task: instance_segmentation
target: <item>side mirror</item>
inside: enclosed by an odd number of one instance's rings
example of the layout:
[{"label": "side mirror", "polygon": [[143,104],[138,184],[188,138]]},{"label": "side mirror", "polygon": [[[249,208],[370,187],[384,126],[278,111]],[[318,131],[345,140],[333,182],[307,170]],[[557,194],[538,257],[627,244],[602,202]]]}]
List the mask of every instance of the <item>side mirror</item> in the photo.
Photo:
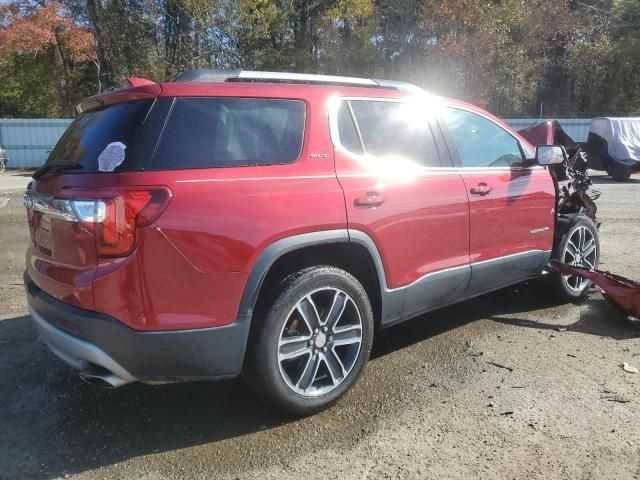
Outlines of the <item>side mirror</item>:
[{"label": "side mirror", "polygon": [[560,164],[566,161],[568,158],[567,152],[563,146],[545,145],[538,145],[536,148],[536,161],[538,164],[543,166]]}]

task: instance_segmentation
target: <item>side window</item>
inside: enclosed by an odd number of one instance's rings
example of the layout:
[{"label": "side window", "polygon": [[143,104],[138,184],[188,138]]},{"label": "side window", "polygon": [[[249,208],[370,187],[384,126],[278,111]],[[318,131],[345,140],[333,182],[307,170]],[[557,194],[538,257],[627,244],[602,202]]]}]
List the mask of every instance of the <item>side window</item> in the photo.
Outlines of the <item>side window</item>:
[{"label": "side window", "polygon": [[523,165],[523,157],[519,143],[511,134],[493,122],[477,114],[464,110],[449,107],[444,110],[443,119],[449,131],[452,140],[458,152],[463,167],[511,167]]},{"label": "side window", "polygon": [[294,162],[300,155],[303,143],[306,108],[304,102],[297,100],[240,98],[197,98],[185,97],[176,99],[150,168],[154,170],[163,169],[182,169],[282,164]]},{"label": "side window", "polygon": [[344,148],[353,153],[359,154],[363,153],[362,148],[352,116],[347,101],[342,101],[338,111],[338,133],[340,142]]},{"label": "side window", "polygon": [[[428,121],[427,114],[414,108],[407,102],[366,100],[353,100],[349,102],[353,111],[362,139],[364,150],[367,154],[379,157],[399,157],[411,160],[425,166],[440,166],[438,154],[432,133]],[[346,149],[360,154],[362,150],[354,151],[344,142],[340,122],[342,109],[348,112],[348,108],[344,102],[338,117],[340,141]]]}]

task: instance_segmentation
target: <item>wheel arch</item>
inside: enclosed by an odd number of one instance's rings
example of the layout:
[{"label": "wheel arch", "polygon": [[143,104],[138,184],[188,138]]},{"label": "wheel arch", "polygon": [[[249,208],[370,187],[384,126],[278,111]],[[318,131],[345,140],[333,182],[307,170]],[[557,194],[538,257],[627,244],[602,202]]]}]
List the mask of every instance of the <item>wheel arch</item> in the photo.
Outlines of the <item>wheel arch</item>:
[{"label": "wheel arch", "polygon": [[277,285],[279,280],[290,273],[309,266],[318,264],[334,266],[346,270],[362,283],[369,296],[373,308],[377,327],[382,317],[382,303],[386,288],[386,278],[379,251],[371,238],[364,232],[345,229],[313,232],[283,238],[269,245],[259,256],[252,268],[242,295],[239,307],[239,315],[252,315],[260,307],[261,303]]},{"label": "wheel arch", "polygon": [[597,231],[599,228],[599,223],[588,215],[581,211],[577,212],[565,213],[558,214],[556,222],[556,227],[554,239],[553,253],[556,253],[559,246],[564,238],[578,221],[580,218],[585,218],[591,221],[595,226]]}]

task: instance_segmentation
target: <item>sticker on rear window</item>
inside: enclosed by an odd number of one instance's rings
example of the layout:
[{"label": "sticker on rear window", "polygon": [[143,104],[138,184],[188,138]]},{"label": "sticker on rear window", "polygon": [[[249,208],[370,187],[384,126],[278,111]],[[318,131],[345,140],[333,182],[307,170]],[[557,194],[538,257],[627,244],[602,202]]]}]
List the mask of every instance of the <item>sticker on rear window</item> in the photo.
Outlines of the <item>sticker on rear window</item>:
[{"label": "sticker on rear window", "polygon": [[106,172],[112,172],[124,161],[126,145],[120,142],[110,142],[98,156],[98,165],[99,171]]}]

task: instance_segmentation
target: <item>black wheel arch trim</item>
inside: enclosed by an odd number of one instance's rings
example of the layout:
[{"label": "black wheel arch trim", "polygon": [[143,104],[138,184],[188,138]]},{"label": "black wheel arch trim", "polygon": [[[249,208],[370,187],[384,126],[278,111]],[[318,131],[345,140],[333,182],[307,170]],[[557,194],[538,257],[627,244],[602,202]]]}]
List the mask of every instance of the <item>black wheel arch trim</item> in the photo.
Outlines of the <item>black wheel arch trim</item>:
[{"label": "black wheel arch trim", "polygon": [[386,291],[386,279],[380,254],[373,240],[364,232],[347,228],[313,232],[290,236],[276,241],[270,245],[259,255],[250,272],[239,304],[239,314],[252,314],[265,279],[270,269],[279,258],[288,253],[310,247],[340,243],[355,243],[364,247],[372,257],[382,292]]},{"label": "black wheel arch trim", "polygon": [[[364,231],[344,228],[335,230],[319,231],[286,237],[271,244],[260,254],[251,271],[241,298],[239,309],[239,315],[251,316],[258,299],[261,289],[270,269],[281,256],[294,251],[314,246],[341,243],[357,244],[365,248],[372,260],[378,277],[381,298],[379,327],[386,327],[417,315],[484,292],[467,292],[473,268],[479,269],[478,264],[470,264],[428,274],[411,284],[398,288],[390,289],[387,284],[385,271],[379,249],[373,239]],[[482,262],[500,266],[512,256],[521,259],[523,274],[539,264],[541,258],[546,257],[540,268],[541,272],[547,262],[551,251],[530,251]],[[517,283],[532,277],[528,274],[496,287],[503,288],[512,283]]]},{"label": "black wheel arch trim", "polygon": [[554,238],[553,254],[556,253],[557,249],[561,243],[564,236],[568,234],[571,229],[580,218],[585,218],[591,221],[595,226],[598,231],[600,224],[583,212],[573,212],[571,213],[564,213],[558,214],[556,222],[556,228]]}]

